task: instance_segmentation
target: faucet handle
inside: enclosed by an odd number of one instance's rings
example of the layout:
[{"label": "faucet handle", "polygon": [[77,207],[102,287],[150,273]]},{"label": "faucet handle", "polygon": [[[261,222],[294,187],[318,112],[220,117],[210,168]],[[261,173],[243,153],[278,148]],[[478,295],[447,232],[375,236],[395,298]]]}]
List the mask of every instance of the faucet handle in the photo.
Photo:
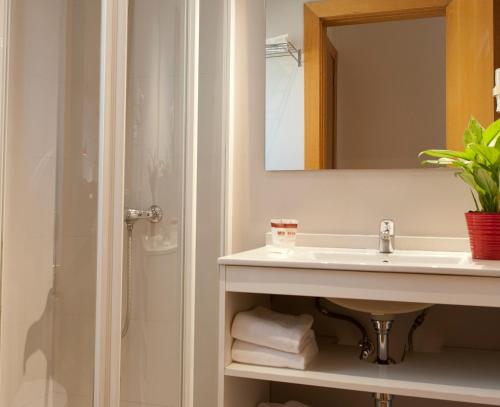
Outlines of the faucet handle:
[{"label": "faucet handle", "polygon": [[388,235],[392,237],[395,233],[395,229],[394,222],[392,219],[383,219],[380,224],[380,234],[383,235]]}]

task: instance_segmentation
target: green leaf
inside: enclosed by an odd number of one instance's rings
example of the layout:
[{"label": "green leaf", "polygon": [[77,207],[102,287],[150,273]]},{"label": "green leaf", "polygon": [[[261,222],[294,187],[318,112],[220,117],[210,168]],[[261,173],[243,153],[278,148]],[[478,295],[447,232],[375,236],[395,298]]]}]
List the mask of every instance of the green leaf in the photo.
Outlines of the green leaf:
[{"label": "green leaf", "polygon": [[496,207],[494,201],[487,195],[479,195],[480,206],[481,206],[483,211],[488,213],[495,212],[496,212]]},{"label": "green leaf", "polygon": [[419,155],[423,163],[445,167],[452,167],[460,169],[456,175],[470,186],[476,209],[488,212],[500,212],[500,120],[492,124],[485,130],[475,118],[471,117],[464,134],[464,151],[443,150],[433,149],[423,151]]},{"label": "green leaf", "polygon": [[480,194],[484,194],[485,193],[484,189],[480,187],[476,181],[474,176],[472,174],[464,172],[459,172],[461,173],[456,173],[455,175],[460,178],[471,187]]},{"label": "green leaf", "polygon": [[423,165],[427,165],[427,164],[431,165],[444,166],[459,166],[454,164],[458,163],[457,162],[451,159],[447,158],[439,158],[441,159],[433,160],[424,160],[420,163]]},{"label": "green leaf", "polygon": [[436,149],[432,150],[428,150],[422,151],[419,155],[419,157],[426,155],[431,157],[442,158],[460,159],[469,160],[473,158],[470,153],[471,152],[464,152],[449,150],[441,150]]},{"label": "green leaf", "polygon": [[487,171],[480,167],[476,167],[473,174],[464,171],[456,174],[456,176],[460,178],[476,192],[479,200],[479,204],[474,193],[473,198],[477,208],[482,208],[483,211],[490,212],[496,212],[498,209],[498,186],[494,181],[493,176]]},{"label": "green leaf", "polygon": [[467,146],[466,146],[464,151],[468,156],[470,160],[474,160],[475,159],[477,155],[475,151],[471,149],[469,145]]},{"label": "green leaf", "polygon": [[474,117],[471,117],[468,123],[468,125],[464,133],[464,145],[466,146],[472,143],[476,143],[480,144],[482,141],[484,128],[481,125]]},{"label": "green leaf", "polygon": [[496,149],[495,147],[491,147],[480,144],[471,143],[468,147],[472,150],[486,159],[489,163],[493,165],[496,164],[500,157],[500,150]]},{"label": "green leaf", "polygon": [[493,123],[484,131],[483,136],[483,140],[482,140],[484,145],[493,147],[500,138],[500,120],[498,120]]},{"label": "green leaf", "polygon": [[470,191],[476,208],[476,211],[480,211],[480,208],[477,200],[475,195],[474,194],[473,190],[471,189]]},{"label": "green leaf", "polygon": [[499,191],[497,181],[499,180],[495,180],[491,173],[490,173],[484,169],[479,167],[474,170],[474,179],[477,184],[484,190],[485,194],[498,200],[498,195]]}]

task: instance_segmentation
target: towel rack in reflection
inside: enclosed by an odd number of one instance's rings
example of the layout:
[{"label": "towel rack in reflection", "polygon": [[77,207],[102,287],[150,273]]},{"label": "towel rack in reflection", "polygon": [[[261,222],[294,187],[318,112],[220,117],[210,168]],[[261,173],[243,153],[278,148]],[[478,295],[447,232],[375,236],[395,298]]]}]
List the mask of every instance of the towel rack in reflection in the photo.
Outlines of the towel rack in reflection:
[{"label": "towel rack in reflection", "polygon": [[297,49],[292,43],[288,42],[284,42],[281,43],[266,44],[266,58],[271,58],[287,56],[292,56],[296,60],[299,67],[302,66],[302,55],[303,53],[301,49]]}]

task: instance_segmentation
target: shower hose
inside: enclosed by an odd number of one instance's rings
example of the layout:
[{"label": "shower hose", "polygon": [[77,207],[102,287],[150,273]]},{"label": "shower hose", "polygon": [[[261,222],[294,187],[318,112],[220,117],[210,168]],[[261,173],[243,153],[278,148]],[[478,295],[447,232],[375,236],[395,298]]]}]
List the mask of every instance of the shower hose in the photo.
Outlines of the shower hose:
[{"label": "shower hose", "polygon": [[121,336],[123,339],[127,334],[129,329],[132,303],[132,243],[133,223],[127,223],[127,231],[126,264],[126,274],[125,278],[126,292],[126,303],[125,308],[124,323],[122,327]]}]

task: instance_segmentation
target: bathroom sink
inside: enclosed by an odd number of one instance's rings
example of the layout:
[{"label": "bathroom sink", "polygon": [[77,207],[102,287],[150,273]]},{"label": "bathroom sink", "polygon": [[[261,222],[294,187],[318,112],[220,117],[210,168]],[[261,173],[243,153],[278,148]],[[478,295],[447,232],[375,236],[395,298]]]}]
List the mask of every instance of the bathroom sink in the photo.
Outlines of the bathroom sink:
[{"label": "bathroom sink", "polygon": [[356,249],[346,249],[340,250],[330,249],[328,250],[312,250],[311,253],[314,259],[320,262],[327,263],[344,263],[367,264],[373,264],[414,265],[418,264],[431,266],[448,265],[459,265],[467,262],[467,258],[462,254],[454,254],[443,252],[421,252],[399,251],[389,254],[380,253],[376,250]]},{"label": "bathroom sink", "polygon": [[439,274],[500,277],[500,261],[479,261],[473,260],[469,252],[454,252],[422,250],[396,250],[392,253],[386,254],[373,249],[348,248],[306,247],[297,247],[285,253],[276,252],[271,247],[267,246],[227,256],[219,260],[221,264],[229,265],[298,268],[303,268],[331,270],[360,271],[378,272]]},{"label": "bathroom sink", "polygon": [[345,308],[351,309],[356,311],[365,312],[377,317],[385,316],[390,317],[398,314],[409,313],[423,310],[433,305],[430,304],[406,302],[386,301],[380,301],[356,299],[344,299],[328,298],[328,300],[335,304],[339,305]]}]

